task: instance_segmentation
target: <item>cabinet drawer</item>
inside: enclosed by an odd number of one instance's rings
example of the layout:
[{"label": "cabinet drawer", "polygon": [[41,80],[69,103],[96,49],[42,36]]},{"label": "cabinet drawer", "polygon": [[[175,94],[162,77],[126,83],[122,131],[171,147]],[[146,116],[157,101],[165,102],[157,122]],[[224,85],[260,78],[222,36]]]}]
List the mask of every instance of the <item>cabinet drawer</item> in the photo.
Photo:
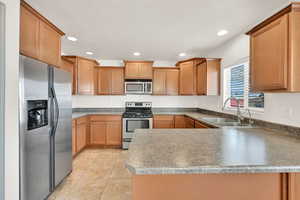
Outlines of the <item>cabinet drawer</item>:
[{"label": "cabinet drawer", "polygon": [[120,116],[122,115],[92,115],[91,117],[90,115],[90,120],[91,122],[96,121],[120,121],[122,117]]},{"label": "cabinet drawer", "polygon": [[155,115],[154,118],[154,120],[174,120],[174,116],[172,115]]}]

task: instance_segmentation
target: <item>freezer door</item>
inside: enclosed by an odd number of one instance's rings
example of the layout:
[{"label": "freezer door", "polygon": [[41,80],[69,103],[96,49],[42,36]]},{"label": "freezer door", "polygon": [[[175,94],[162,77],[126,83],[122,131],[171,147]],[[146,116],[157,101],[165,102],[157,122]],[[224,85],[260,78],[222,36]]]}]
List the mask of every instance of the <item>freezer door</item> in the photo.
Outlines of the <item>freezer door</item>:
[{"label": "freezer door", "polygon": [[21,195],[20,193],[21,200],[38,200],[45,199],[48,195],[50,191],[50,124],[45,120],[50,118],[49,113],[48,84],[48,69],[47,65],[29,58],[21,56],[20,60],[20,120],[20,179]]},{"label": "freezer door", "polygon": [[54,171],[55,176],[54,184],[55,182],[55,187],[71,172],[72,168],[72,91],[71,74],[56,68],[53,68],[53,87],[56,97],[56,101],[54,98],[54,119],[57,115],[58,119],[55,133],[54,134],[54,164],[55,166]]}]

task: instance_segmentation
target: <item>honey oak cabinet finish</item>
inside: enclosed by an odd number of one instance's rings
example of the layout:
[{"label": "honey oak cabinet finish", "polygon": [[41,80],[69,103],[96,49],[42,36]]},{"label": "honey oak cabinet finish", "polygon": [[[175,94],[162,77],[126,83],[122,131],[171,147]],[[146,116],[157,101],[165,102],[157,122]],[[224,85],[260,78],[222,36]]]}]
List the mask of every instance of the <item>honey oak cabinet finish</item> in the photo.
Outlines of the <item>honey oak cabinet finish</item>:
[{"label": "honey oak cabinet finish", "polygon": [[77,137],[76,126],[76,120],[74,120],[76,119],[72,120],[72,156],[75,156],[77,152],[77,148],[76,150],[77,145],[76,141]]},{"label": "honey oak cabinet finish", "polygon": [[124,61],[125,65],[125,79],[152,79],[152,71],[153,61]]},{"label": "honey oak cabinet finish", "polygon": [[121,122],[122,117],[119,115],[94,115],[90,116],[90,124],[91,130],[90,135],[91,133],[90,139],[90,143],[91,145],[110,146],[116,146],[120,147],[122,142],[122,134],[121,130],[122,124],[122,120]]},{"label": "honey oak cabinet finish", "polygon": [[195,120],[193,120],[193,119],[189,117],[185,117],[185,120],[186,128],[195,128]]},{"label": "honey oak cabinet finish", "polygon": [[197,95],[197,65],[204,59],[200,58],[195,58],[187,60],[178,62],[176,65],[179,66],[180,70],[180,76],[179,80],[180,84],[179,91],[180,95]]},{"label": "honey oak cabinet finish", "polygon": [[20,12],[20,50],[21,54],[34,58],[39,58],[39,29],[40,21],[39,17],[34,14],[27,7],[26,8],[24,3],[21,3]]},{"label": "honey oak cabinet finish", "polygon": [[175,174],[153,175],[133,175],[132,182],[132,200],[179,200],[183,199],[192,200],[261,200],[287,200],[286,192],[287,192],[287,182],[285,178],[286,174],[274,173],[255,173],[251,174]]},{"label": "honey oak cabinet finish", "polygon": [[20,52],[21,54],[41,61],[50,65],[58,67],[60,66],[61,48],[61,37],[65,34],[30,6],[30,5],[23,1],[21,1],[20,16]]},{"label": "honey oak cabinet finish", "polygon": [[156,128],[175,128],[174,121],[174,116],[172,115],[154,115],[154,119],[152,120],[154,120],[153,127]]},{"label": "honey oak cabinet finish", "polygon": [[300,64],[299,57],[300,49],[299,45],[300,41],[300,3],[292,3],[292,4],[278,13],[258,25],[248,32],[250,36],[250,54],[251,88],[253,91],[268,92],[300,92]]},{"label": "honey oak cabinet finish", "polygon": [[175,128],[186,128],[186,124],[185,117],[184,115],[176,115],[174,116],[175,124]]},{"label": "honey oak cabinet finish", "polygon": [[98,122],[91,122],[90,125],[91,136],[90,137],[90,144],[93,145],[105,145],[106,143],[106,130],[107,122],[100,121]]},{"label": "honey oak cabinet finish", "polygon": [[289,188],[289,199],[287,200],[300,200],[300,174],[298,173],[290,173],[288,178],[289,184],[288,182]]},{"label": "honey oak cabinet finish", "polygon": [[74,63],[73,78],[73,82],[74,94],[83,95],[94,95],[97,91],[97,75],[95,67],[96,66],[100,64],[95,60],[77,56],[63,56],[64,58],[69,60],[73,62]]},{"label": "honey oak cabinet finish", "polygon": [[195,128],[209,128],[209,127],[198,121],[195,121]]},{"label": "honey oak cabinet finish", "polygon": [[158,68],[153,70],[153,95],[178,95],[179,87],[179,70],[178,68],[174,69],[164,68]]},{"label": "honey oak cabinet finish", "polygon": [[220,95],[220,84],[221,64],[221,59],[204,59],[197,67],[197,94],[200,95]]},{"label": "honey oak cabinet finish", "polygon": [[97,67],[97,74],[98,72],[97,81],[97,94],[102,95],[123,95],[124,93],[124,68],[118,67]]},{"label": "honey oak cabinet finish", "polygon": [[78,118],[76,121],[76,151],[77,153],[83,150],[87,145],[87,141],[88,125],[88,121],[87,117],[81,117],[83,118]]},{"label": "honey oak cabinet finish", "polygon": [[60,69],[70,72],[72,77],[72,94],[75,94],[76,93],[75,78],[74,73],[75,63],[73,61],[69,60],[66,58],[62,56],[60,60]]}]

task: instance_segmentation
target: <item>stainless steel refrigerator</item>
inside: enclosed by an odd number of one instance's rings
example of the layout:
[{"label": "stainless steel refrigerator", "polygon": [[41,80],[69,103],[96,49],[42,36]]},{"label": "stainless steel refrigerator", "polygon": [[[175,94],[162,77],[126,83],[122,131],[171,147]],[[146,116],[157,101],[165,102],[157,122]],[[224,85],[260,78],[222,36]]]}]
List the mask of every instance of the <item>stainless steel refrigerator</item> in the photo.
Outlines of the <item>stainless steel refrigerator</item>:
[{"label": "stainless steel refrigerator", "polygon": [[71,74],[62,70],[55,68],[36,60],[24,56],[20,56],[20,172],[21,200],[41,200],[46,198],[55,188],[72,170],[72,116],[71,93],[72,89],[71,82]]}]

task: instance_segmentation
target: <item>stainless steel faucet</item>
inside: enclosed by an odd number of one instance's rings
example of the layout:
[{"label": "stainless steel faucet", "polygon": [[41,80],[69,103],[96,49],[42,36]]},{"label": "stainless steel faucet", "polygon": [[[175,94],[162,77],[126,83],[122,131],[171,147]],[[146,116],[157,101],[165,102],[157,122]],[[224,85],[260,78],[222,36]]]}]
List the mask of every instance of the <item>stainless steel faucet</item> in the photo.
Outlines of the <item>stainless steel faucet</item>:
[{"label": "stainless steel faucet", "polygon": [[240,99],[238,99],[235,97],[230,97],[226,99],[223,106],[222,110],[224,111],[227,103],[228,103],[228,101],[232,100],[236,100],[237,102],[237,110],[236,114],[238,121],[239,124],[242,124],[243,119],[244,121],[244,116],[243,118],[240,107]]}]

